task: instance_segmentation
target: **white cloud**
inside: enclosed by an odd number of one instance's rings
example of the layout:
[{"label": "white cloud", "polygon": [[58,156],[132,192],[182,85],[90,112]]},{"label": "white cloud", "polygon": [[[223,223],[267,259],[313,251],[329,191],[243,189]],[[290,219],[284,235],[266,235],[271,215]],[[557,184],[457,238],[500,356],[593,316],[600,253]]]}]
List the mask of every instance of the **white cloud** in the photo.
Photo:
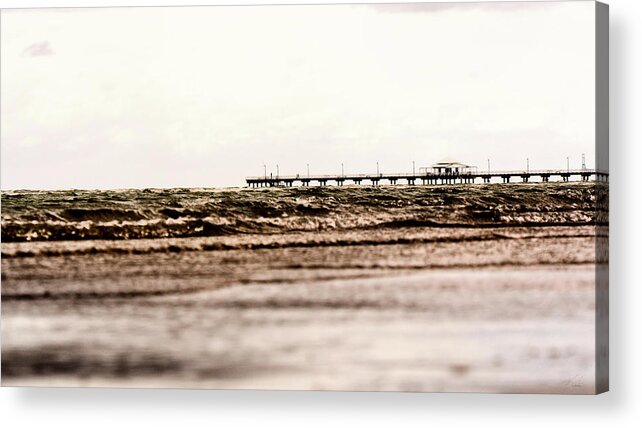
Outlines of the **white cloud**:
[{"label": "white cloud", "polygon": [[50,46],[48,42],[44,42],[36,43],[32,44],[26,48],[22,53],[26,56],[32,57],[43,56],[49,56],[53,54],[53,51]]}]

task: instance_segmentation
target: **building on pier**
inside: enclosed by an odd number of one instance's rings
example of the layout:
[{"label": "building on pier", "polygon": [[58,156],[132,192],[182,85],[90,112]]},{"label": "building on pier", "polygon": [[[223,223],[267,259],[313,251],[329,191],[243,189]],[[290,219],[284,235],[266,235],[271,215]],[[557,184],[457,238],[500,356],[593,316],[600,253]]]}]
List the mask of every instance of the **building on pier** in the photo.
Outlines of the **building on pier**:
[{"label": "building on pier", "polygon": [[426,173],[430,172],[435,175],[450,175],[471,174],[477,172],[477,166],[468,165],[458,161],[451,159],[444,159],[434,164],[430,167],[421,167],[420,172]]}]

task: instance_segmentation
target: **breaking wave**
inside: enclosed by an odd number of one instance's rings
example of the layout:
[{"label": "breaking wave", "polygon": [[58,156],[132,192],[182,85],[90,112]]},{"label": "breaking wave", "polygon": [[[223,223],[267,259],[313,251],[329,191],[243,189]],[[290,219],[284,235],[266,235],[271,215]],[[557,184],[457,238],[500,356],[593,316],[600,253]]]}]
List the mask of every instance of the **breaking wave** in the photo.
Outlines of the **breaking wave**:
[{"label": "breaking wave", "polygon": [[221,236],[251,234],[279,234],[293,232],[356,230],[378,228],[445,227],[485,227],[608,224],[608,187],[594,183],[539,183],[535,184],[426,186],[364,186],[254,189],[156,189],[101,191],[2,191],[2,242],[82,240],[116,240]]}]

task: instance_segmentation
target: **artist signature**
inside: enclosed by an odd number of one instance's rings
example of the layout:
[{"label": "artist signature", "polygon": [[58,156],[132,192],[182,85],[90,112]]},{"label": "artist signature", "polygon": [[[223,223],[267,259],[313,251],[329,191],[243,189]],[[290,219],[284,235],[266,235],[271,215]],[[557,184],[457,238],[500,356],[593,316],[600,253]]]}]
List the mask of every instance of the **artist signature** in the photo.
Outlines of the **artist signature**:
[{"label": "artist signature", "polygon": [[584,376],[582,375],[576,375],[571,378],[565,381],[566,385],[574,388],[578,388],[584,386]]}]

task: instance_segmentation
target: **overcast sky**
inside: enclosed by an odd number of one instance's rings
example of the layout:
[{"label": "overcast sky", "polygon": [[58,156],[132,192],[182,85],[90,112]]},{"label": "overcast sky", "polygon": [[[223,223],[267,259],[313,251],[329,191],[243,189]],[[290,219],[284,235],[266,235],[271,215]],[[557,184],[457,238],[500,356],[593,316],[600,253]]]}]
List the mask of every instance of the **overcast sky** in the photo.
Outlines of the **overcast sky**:
[{"label": "overcast sky", "polygon": [[274,173],[279,163],[281,174],[305,173],[308,162],[312,173],[340,173],[342,161],[346,172],[374,172],[378,160],[382,172],[411,171],[413,159],[418,168],[447,157],[484,168],[489,157],[492,169],[522,169],[529,156],[531,168],[566,168],[566,155],[578,169],[584,152],[589,167],[594,167],[594,2],[521,3],[225,7],[116,8],[87,9],[3,10],[1,17],[1,188],[84,188],[242,186],[245,175],[263,175],[263,164]]}]

